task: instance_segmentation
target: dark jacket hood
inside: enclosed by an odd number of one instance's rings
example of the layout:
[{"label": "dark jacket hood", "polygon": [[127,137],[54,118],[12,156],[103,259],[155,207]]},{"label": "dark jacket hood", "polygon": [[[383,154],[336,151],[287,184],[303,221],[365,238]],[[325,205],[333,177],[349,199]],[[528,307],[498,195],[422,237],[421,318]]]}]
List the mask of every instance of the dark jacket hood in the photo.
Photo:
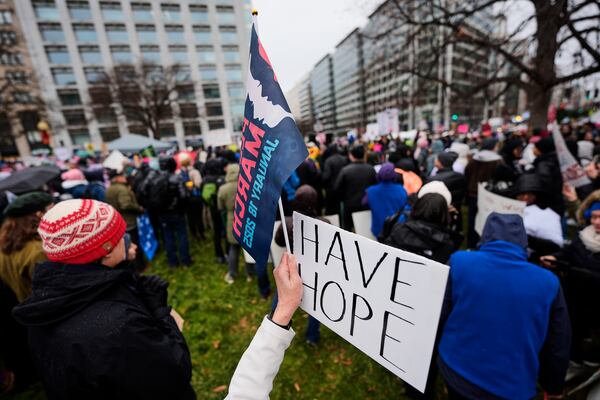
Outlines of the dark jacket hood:
[{"label": "dark jacket hood", "polygon": [[399,242],[404,243],[414,248],[423,249],[428,249],[440,247],[453,243],[453,238],[450,231],[442,228],[434,224],[419,220],[410,220],[401,225],[401,229],[396,232],[394,239]]},{"label": "dark jacket hood", "polygon": [[516,214],[502,214],[494,212],[488,216],[481,236],[480,245],[481,246],[494,241],[505,241],[517,245],[523,249],[527,248],[528,243],[527,236],[522,217]]},{"label": "dark jacket hood", "polygon": [[75,265],[55,263],[47,261],[37,266],[34,273],[32,284],[32,294],[23,302],[13,309],[13,315],[18,322],[26,326],[34,326],[51,325],[75,314],[87,306],[109,290],[121,284],[135,286],[135,279],[132,273],[126,269],[111,268],[98,264]]}]

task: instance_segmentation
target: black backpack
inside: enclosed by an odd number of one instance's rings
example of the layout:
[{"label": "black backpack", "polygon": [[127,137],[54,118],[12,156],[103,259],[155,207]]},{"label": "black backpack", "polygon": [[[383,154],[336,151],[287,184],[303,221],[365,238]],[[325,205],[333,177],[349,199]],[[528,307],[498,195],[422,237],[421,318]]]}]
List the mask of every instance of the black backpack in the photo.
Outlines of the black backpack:
[{"label": "black backpack", "polygon": [[144,202],[146,208],[157,211],[164,210],[170,206],[171,200],[171,195],[169,179],[169,174],[161,171],[156,171],[156,173],[148,176],[142,191],[145,199]]}]

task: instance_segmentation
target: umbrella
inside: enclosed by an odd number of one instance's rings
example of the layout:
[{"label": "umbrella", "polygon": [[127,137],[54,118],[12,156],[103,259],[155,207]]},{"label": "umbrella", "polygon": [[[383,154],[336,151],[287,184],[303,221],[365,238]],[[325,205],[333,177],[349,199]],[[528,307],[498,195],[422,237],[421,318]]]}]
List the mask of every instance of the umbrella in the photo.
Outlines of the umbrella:
[{"label": "umbrella", "polygon": [[9,191],[15,194],[20,194],[38,190],[45,184],[51,180],[59,176],[61,171],[57,166],[51,165],[47,165],[45,166],[41,166],[26,168],[22,170],[14,172],[12,175],[0,182],[0,192],[5,191]]},{"label": "umbrella", "polygon": [[132,152],[138,152],[147,147],[152,146],[155,150],[160,151],[167,150],[173,147],[173,144],[150,138],[146,136],[134,134],[128,134],[108,143],[108,150],[112,151],[114,150],[118,150],[125,153]]}]

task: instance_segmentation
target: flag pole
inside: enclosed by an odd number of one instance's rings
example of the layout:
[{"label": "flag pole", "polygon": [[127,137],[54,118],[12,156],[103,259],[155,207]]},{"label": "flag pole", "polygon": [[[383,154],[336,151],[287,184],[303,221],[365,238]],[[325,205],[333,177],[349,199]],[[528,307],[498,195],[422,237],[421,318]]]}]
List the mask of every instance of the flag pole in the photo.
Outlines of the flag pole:
[{"label": "flag pole", "polygon": [[[279,208],[281,220],[282,227],[287,251],[290,254],[292,254],[290,247],[290,244],[288,234],[287,226],[282,202],[281,197],[279,199]],[[273,260],[274,263],[278,262],[278,260]]]}]

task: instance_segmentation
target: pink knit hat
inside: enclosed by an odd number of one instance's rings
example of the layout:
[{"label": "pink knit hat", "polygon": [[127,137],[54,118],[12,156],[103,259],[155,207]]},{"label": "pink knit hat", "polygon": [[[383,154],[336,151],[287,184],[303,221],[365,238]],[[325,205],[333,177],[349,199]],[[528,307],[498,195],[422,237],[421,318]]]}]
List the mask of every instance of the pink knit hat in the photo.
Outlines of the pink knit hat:
[{"label": "pink knit hat", "polygon": [[61,178],[63,181],[80,180],[85,180],[85,177],[82,171],[76,168],[73,168],[68,171],[61,174]]},{"label": "pink knit hat", "polygon": [[58,203],[43,216],[38,230],[43,242],[43,249],[49,260],[69,264],[85,264],[101,259],[114,249],[125,233],[126,223],[118,212],[111,206],[105,203],[88,199],[72,199]]}]

